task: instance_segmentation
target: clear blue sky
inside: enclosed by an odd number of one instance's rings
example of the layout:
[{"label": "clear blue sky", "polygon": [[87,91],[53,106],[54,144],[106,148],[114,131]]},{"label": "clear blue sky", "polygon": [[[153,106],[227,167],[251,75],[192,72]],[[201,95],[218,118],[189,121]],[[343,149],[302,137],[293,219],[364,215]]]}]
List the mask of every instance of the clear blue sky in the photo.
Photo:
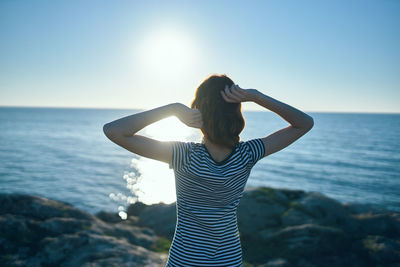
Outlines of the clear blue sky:
[{"label": "clear blue sky", "polygon": [[[1,0],[0,7],[0,106],[90,107],[119,108],[152,108],[173,102],[181,102],[189,106],[196,88],[204,78],[213,73],[226,74],[243,88],[255,88],[272,97],[305,111],[364,112],[400,112],[400,1],[379,0],[373,1],[307,1],[73,1],[11,1]],[[257,105],[245,103],[245,109],[258,109]]]}]

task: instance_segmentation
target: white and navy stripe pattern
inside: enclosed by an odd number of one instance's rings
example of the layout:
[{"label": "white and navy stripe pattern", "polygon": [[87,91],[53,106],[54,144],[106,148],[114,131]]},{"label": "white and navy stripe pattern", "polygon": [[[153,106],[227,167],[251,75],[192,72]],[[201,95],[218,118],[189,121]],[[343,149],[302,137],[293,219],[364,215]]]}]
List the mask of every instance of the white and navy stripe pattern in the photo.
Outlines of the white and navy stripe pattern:
[{"label": "white and navy stripe pattern", "polygon": [[177,221],[174,238],[169,253],[167,266],[215,266],[242,266],[242,252],[237,222],[237,208],[245,187],[251,169],[265,154],[264,144],[261,139],[254,139],[238,143],[227,158],[221,162],[217,162],[212,158],[204,144],[189,142],[173,142],[173,156],[169,168],[174,169],[176,186],[177,202]]}]

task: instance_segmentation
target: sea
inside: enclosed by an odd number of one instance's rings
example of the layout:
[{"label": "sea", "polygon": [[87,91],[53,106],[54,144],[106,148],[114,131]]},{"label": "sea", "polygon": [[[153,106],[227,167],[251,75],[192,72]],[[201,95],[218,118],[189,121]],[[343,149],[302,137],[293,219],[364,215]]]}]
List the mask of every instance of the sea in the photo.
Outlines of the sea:
[{"label": "sea", "polygon": [[[161,202],[172,203],[176,200],[174,174],[166,163],[139,156],[113,143],[103,134],[103,125],[114,120],[143,111],[141,110],[75,108],[0,107],[0,193],[22,193],[41,196],[69,203],[92,214],[102,211],[117,212],[123,217],[128,205],[137,201],[152,204]],[[314,127],[307,133],[287,147],[260,160],[254,167],[247,182],[247,187],[262,186],[320,192],[343,203],[350,202],[372,204],[396,211],[400,211],[400,114],[342,113],[305,112],[314,118]],[[201,132],[197,129],[187,127],[175,117],[169,117],[143,128],[138,134],[164,141],[186,141],[201,142]],[[267,136],[290,125],[282,117],[270,111],[243,111],[246,125],[240,136],[243,141]]]}]

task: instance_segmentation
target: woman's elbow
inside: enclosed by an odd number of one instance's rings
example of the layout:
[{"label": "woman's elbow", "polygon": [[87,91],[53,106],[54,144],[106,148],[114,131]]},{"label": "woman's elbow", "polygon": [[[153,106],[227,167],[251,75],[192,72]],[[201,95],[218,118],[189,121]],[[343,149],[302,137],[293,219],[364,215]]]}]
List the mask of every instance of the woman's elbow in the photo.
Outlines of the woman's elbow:
[{"label": "woman's elbow", "polygon": [[116,135],[115,130],[113,130],[113,129],[109,123],[107,123],[103,125],[103,131],[106,136],[110,139],[112,140]]},{"label": "woman's elbow", "polygon": [[308,131],[312,129],[314,125],[314,121],[312,117],[310,116],[308,116],[307,122],[305,124],[304,128]]},{"label": "woman's elbow", "polygon": [[304,131],[308,131],[313,127],[314,123],[314,121],[312,117],[308,115],[307,115],[303,117],[301,121],[298,122],[296,126],[292,125],[294,127],[300,129]]}]

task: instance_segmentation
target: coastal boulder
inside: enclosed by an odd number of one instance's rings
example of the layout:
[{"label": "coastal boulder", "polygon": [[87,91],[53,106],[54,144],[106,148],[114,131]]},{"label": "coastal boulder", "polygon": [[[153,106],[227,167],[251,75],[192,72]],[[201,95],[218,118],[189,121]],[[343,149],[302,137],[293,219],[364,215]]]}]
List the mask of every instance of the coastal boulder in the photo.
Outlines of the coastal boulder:
[{"label": "coastal boulder", "polygon": [[242,236],[253,235],[266,228],[279,226],[281,223],[281,215],[287,208],[290,199],[282,191],[278,191],[270,188],[260,188],[258,189],[250,189],[246,190],[240,201],[238,209],[238,224],[240,229],[240,233]]},{"label": "coastal boulder", "polygon": [[[357,203],[341,203],[319,193],[285,189],[260,187],[247,189],[244,193],[238,208],[238,223],[243,252],[244,267],[263,266],[361,266],[399,266],[400,258],[400,213],[369,205]],[[116,213],[100,211],[95,216],[79,210],[64,202],[60,202],[37,196],[14,194],[0,194],[0,260],[9,266],[165,266],[176,223],[176,203],[148,205],[138,202],[129,206],[126,220],[122,220]]]},{"label": "coastal boulder", "polygon": [[176,221],[176,203],[168,204],[162,203],[150,205],[145,204],[140,202],[136,202],[128,207],[127,212],[128,216],[132,216],[137,218],[137,226],[147,227],[153,229],[156,234],[167,238],[172,239],[175,231]]},{"label": "coastal boulder", "polygon": [[158,238],[151,229],[131,225],[121,220],[113,224],[103,221],[95,216],[75,208],[67,203],[48,199],[43,197],[18,194],[0,194],[0,262],[8,266],[82,266],[86,265],[101,266],[162,266],[166,261],[166,255],[154,252],[150,249],[157,243]]},{"label": "coastal boulder", "polygon": [[400,236],[400,214],[377,207],[358,203],[341,203],[317,192],[306,192],[299,190],[278,189],[259,187],[250,190],[246,190],[238,209],[238,220],[242,243],[244,260],[257,266],[395,266],[400,254],[399,244]]}]

